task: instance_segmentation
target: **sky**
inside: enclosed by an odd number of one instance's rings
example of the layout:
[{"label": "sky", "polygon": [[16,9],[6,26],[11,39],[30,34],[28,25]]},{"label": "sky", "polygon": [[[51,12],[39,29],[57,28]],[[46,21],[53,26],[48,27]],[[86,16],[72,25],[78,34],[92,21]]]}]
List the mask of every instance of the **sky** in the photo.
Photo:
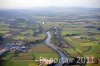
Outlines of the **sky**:
[{"label": "sky", "polygon": [[100,2],[100,0],[0,0],[0,8],[7,9],[14,9],[12,8],[16,9],[27,8],[40,7],[46,7],[51,6],[64,7],[87,7],[96,8],[100,8],[100,4],[99,6]]}]

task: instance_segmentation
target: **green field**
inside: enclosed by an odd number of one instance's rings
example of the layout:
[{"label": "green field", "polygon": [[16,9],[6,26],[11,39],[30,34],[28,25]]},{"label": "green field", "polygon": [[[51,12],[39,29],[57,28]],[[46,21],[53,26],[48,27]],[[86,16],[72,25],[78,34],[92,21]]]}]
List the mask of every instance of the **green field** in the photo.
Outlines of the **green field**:
[{"label": "green field", "polygon": [[[20,10],[13,12],[14,11],[13,9],[10,13],[10,9],[9,12],[5,10],[3,13],[3,11],[1,12],[0,10],[0,50],[2,49],[2,45],[11,44],[15,47],[14,49],[16,49],[16,44],[18,48],[20,44],[21,47],[25,46],[25,51],[18,51],[18,53],[11,50],[5,55],[2,57],[3,61],[3,66],[40,66],[38,65],[40,57],[47,58],[47,59],[54,58],[59,58],[59,53],[58,55],[57,51],[53,50],[45,44],[45,40],[47,36],[45,32],[49,30],[51,34],[51,42],[49,43],[53,44],[62,51],[69,57],[94,57],[94,59],[93,59],[95,63],[94,65],[90,64],[85,65],[88,66],[97,66],[100,64],[97,64],[98,59],[100,59],[100,18],[99,20],[100,14],[99,9],[93,9],[93,12],[91,8],[85,10],[85,8],[82,8],[83,11],[82,12],[80,8],[76,9],[64,8],[59,8],[55,9],[55,6],[52,10],[52,8],[48,9],[48,8],[41,10],[43,8],[37,9],[32,9],[32,12],[31,9],[23,11],[25,9]],[[45,66],[46,66],[46,64],[42,65]],[[3,16],[1,15],[4,14]]]},{"label": "green field", "polygon": [[[96,60],[93,61],[96,63],[96,61],[100,56],[100,51],[99,53],[100,48],[100,44],[99,39],[100,37],[98,33],[100,33],[100,31],[99,31],[95,29],[94,29],[90,28],[92,29],[88,28],[90,29],[84,28],[77,28],[79,27],[75,28],[68,28],[64,27],[61,33],[62,33],[62,35],[65,41],[67,41],[70,45],[74,47],[75,48],[64,48],[64,50],[70,54],[70,56],[74,57],[77,56],[75,57],[79,56],[77,52],[79,52],[82,56],[87,57],[94,57]],[[67,34],[79,34],[76,36],[66,36],[64,35],[69,35]],[[85,34],[86,33],[83,32],[90,32]],[[89,66],[89,64],[86,65]],[[92,35],[93,34],[95,35]]]},{"label": "green field", "polygon": [[36,62],[32,60],[14,60],[12,61],[6,61],[4,62],[4,66],[38,66]]},{"label": "green field", "polygon": [[3,56],[3,60],[5,60],[4,64],[3,62],[4,66],[39,66],[36,64],[38,64],[36,60],[39,60],[41,57],[50,59],[51,58],[58,58],[58,54],[57,53],[53,51],[45,45],[43,44],[37,44],[37,45],[31,48],[26,52],[20,53],[16,56],[15,55],[13,52],[9,52],[4,58]]}]

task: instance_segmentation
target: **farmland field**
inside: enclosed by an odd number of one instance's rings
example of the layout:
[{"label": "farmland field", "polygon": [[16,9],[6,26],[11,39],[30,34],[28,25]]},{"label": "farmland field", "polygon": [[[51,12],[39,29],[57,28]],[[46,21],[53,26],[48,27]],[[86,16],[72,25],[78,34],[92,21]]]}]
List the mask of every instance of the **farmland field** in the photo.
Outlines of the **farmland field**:
[{"label": "farmland field", "polygon": [[[74,7],[70,9],[71,8],[60,8],[54,7],[52,8],[48,8],[30,9],[26,10],[22,9],[16,10],[17,9],[12,10],[8,9],[9,10],[0,10],[0,66],[40,66],[38,65],[44,66],[48,66],[56,63],[49,61],[43,62],[41,63],[40,59],[41,57],[46,60],[50,59],[51,58],[55,59],[56,58],[59,60],[64,57],[65,58],[74,58],[74,62],[73,60],[72,63],[67,64],[69,65],[72,64],[72,66],[77,64],[77,62],[75,61],[77,57],[84,58],[85,56],[85,63],[84,61],[83,66],[99,66],[100,64],[100,13],[100,9],[98,8],[74,8]],[[81,66],[81,62],[80,64],[79,62],[78,66]],[[57,64],[60,64],[58,61]],[[66,62],[62,64],[66,64]],[[47,39],[47,44],[46,42]],[[49,35],[48,33],[49,31]]]}]

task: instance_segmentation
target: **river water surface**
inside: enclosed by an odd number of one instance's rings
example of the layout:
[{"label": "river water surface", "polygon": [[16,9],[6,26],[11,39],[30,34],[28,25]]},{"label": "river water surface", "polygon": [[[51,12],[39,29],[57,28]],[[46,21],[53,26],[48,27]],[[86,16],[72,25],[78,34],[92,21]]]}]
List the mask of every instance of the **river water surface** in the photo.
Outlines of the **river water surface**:
[{"label": "river water surface", "polygon": [[49,48],[49,46],[53,49],[57,51],[59,55],[59,59],[60,61],[59,60],[55,66],[63,66],[61,65],[65,62],[63,62],[64,60],[63,59],[67,58],[65,54],[61,51],[54,45],[50,43],[51,35],[49,31],[46,32],[47,36],[47,37],[45,41],[45,43]]}]

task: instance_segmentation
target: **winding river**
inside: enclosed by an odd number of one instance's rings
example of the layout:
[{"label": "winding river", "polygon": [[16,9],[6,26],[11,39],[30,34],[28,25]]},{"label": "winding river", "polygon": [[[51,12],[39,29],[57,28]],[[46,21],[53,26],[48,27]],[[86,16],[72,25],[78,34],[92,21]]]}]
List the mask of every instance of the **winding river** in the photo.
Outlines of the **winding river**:
[{"label": "winding river", "polygon": [[58,52],[59,56],[59,58],[60,62],[59,60],[55,66],[63,66],[61,65],[65,62],[61,62],[64,61],[65,58],[67,58],[65,54],[61,51],[60,52],[59,48],[54,45],[50,43],[51,35],[49,31],[46,32],[47,36],[47,39],[46,37],[45,44],[49,47],[50,47]]}]

